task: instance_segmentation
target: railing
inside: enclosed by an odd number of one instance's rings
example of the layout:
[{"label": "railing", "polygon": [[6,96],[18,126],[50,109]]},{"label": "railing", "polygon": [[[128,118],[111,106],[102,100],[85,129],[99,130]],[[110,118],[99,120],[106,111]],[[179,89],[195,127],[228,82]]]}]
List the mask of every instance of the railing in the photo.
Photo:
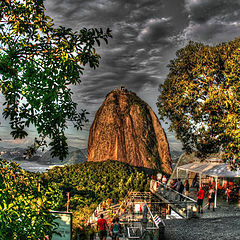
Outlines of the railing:
[{"label": "railing", "polygon": [[165,201],[166,202],[171,205],[172,209],[176,211],[179,215],[185,218],[189,218],[197,216],[197,202],[193,199],[185,195],[180,193],[173,189],[168,186],[164,185],[160,182],[159,181],[151,180],[150,186],[150,190],[156,194],[159,194]]},{"label": "railing", "polygon": [[132,224],[135,226],[128,226],[127,229],[127,238],[130,239],[138,239],[142,240],[153,239],[159,239],[160,234],[164,234],[165,224],[163,220],[158,216],[153,216],[153,215],[147,203],[145,205],[147,208],[147,212],[145,216],[143,212],[143,217],[140,222]]},{"label": "railing", "polygon": [[102,202],[101,202],[94,211],[90,217],[88,221],[90,224],[95,223],[97,220],[97,215],[99,211],[101,208],[101,206]]},{"label": "railing", "polygon": [[[123,233],[127,239],[138,239],[142,240],[153,239],[159,239],[159,235],[164,233],[165,224],[159,211],[155,211],[157,206],[161,206],[165,203],[159,201],[157,202],[152,201],[153,194],[150,192],[129,192],[123,200],[121,205],[115,208],[120,210],[124,203],[126,211],[119,216],[121,223],[124,227]],[[102,203],[100,203],[91,216],[89,221],[92,225],[96,224],[97,217],[101,212],[105,215],[108,210],[107,209],[104,213],[101,207]],[[147,213],[143,211],[137,211],[136,204],[140,205],[142,210],[146,205],[147,209]],[[114,208],[114,206],[111,206],[111,209]]]},{"label": "railing", "polygon": [[[99,204],[97,207],[93,212],[88,221],[91,224],[97,223],[96,222],[98,218],[98,216],[102,207],[102,204],[106,201],[104,201],[100,203]],[[121,209],[121,208],[125,203],[126,205],[126,201],[131,193],[132,192],[128,192],[128,193],[124,198],[122,201],[122,202],[120,206],[117,203],[115,206],[111,206],[111,210],[117,209]],[[102,214],[103,212],[103,214],[109,211],[107,210],[105,211],[101,211]]]}]

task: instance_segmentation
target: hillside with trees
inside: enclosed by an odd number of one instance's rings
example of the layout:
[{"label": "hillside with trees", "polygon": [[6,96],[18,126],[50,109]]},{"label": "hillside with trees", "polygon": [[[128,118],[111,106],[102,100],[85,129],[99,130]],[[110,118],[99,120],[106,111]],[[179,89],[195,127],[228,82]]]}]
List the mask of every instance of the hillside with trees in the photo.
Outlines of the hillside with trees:
[{"label": "hillside with trees", "polygon": [[96,162],[86,162],[82,164],[71,165],[62,167],[55,167],[47,172],[40,175],[41,186],[45,189],[49,189],[56,191],[56,194],[48,196],[50,201],[57,203],[54,210],[58,210],[65,211],[66,209],[67,198],[66,194],[69,192],[70,196],[69,209],[73,212],[74,222],[79,228],[79,224],[85,223],[98,204],[108,199],[112,202],[118,203],[130,191],[148,191],[152,172],[147,173],[146,170],[128,165],[128,164],[116,161],[108,160],[110,161]]},{"label": "hillside with trees", "polygon": [[42,239],[47,235],[51,236],[55,229],[54,221],[55,217],[48,211],[54,207],[54,203],[49,201],[48,195],[49,196],[55,195],[56,199],[58,196],[54,190],[46,187],[42,192],[39,188],[38,180],[39,180],[37,175],[27,172],[19,168],[17,164],[13,162],[9,163],[2,160],[0,162],[0,239],[11,239],[15,240],[22,239]]},{"label": "hillside with trees", "polygon": [[30,236],[30,239],[42,239],[46,235],[51,235],[55,228],[54,221],[55,218],[49,213],[50,210],[59,211],[66,211],[67,193],[70,195],[69,207],[69,211],[73,212],[73,227],[74,233],[80,229],[86,222],[99,203],[105,200],[118,203],[130,191],[147,191],[149,187],[151,172],[147,173],[145,169],[140,169],[118,161],[91,162],[54,168],[45,173],[31,173],[23,170],[14,162],[9,163],[2,160],[0,163],[0,223],[0,236],[4,239],[26,239]]}]

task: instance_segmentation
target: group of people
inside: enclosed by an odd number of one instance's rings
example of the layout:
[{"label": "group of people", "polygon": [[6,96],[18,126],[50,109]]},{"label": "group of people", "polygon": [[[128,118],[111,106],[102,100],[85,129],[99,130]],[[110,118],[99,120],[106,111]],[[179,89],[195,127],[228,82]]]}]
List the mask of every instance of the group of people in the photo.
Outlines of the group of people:
[{"label": "group of people", "polygon": [[119,240],[120,235],[121,231],[121,226],[119,222],[119,218],[113,219],[111,226],[109,227],[107,222],[104,218],[103,214],[101,214],[100,217],[97,222],[97,229],[99,232],[99,236],[100,240],[106,240],[107,236],[107,232],[108,230],[111,234],[113,240]]},{"label": "group of people", "polygon": [[[184,185],[180,178],[176,180],[172,180],[174,181],[170,184],[170,187],[178,192],[180,197],[180,201],[183,201],[184,199],[184,195],[187,196],[189,196],[190,186],[188,180],[185,180]],[[201,187],[197,187],[197,199],[198,213],[203,213],[203,203],[204,197],[206,194],[203,188]],[[215,211],[214,205],[215,195],[214,187],[210,185],[209,184],[209,189],[207,193],[208,199],[208,208],[210,211],[211,204],[212,206],[213,211]]]},{"label": "group of people", "polygon": [[[200,188],[198,192],[197,207],[198,205],[198,213],[203,213],[203,202],[205,194],[205,192],[202,187],[201,185]],[[215,196],[215,192],[213,187],[211,186],[209,186],[208,195],[208,207],[209,211],[210,209],[211,204],[212,206],[213,211],[215,211],[214,204]]]},{"label": "group of people", "polygon": [[189,181],[187,180],[185,180],[184,185],[181,180],[182,179],[178,179],[176,180],[175,180],[171,183],[170,188],[174,189],[175,190],[179,193],[180,193],[180,201],[184,200],[184,198],[182,194],[186,195],[184,196],[189,196],[189,192],[190,188]]},{"label": "group of people", "polygon": [[167,182],[167,179],[165,175],[162,175],[162,173],[158,172],[157,177],[157,181],[162,183],[162,184],[166,186]]}]

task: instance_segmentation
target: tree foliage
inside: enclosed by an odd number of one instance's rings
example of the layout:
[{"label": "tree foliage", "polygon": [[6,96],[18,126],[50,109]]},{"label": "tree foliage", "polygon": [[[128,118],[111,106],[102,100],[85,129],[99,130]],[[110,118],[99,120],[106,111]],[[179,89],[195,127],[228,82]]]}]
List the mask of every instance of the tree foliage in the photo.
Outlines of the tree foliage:
[{"label": "tree foliage", "polygon": [[45,188],[53,188],[53,185],[57,185],[54,189],[55,192],[57,188],[63,193],[64,198],[62,203],[56,208],[53,210],[64,210],[66,201],[67,201],[66,193],[70,191],[70,204],[69,208],[72,210],[89,206],[94,203],[100,204],[99,203],[108,198],[118,200],[122,198],[130,191],[143,191],[149,189],[150,176],[142,170],[124,163],[116,161],[106,161],[102,162],[86,162],[82,164],[78,164],[61,167],[56,167],[41,175],[41,185]]},{"label": "tree foliage", "polygon": [[1,159],[0,164],[0,239],[43,239],[45,235],[51,236],[57,229],[54,223],[55,217],[48,210],[61,211],[66,211],[67,193],[70,193],[69,209],[73,214],[73,229],[75,233],[82,225],[86,224],[88,219],[99,203],[107,199],[113,199],[117,201],[123,198],[130,191],[148,191],[150,180],[150,173],[147,173],[140,169],[121,162],[114,161],[96,162],[86,162],[86,163],[54,168],[45,173],[30,173],[21,169],[17,164],[13,162],[9,163]]},{"label": "tree foliage", "polygon": [[185,47],[177,51],[175,60],[170,61],[169,68],[169,73],[165,82],[160,87],[161,94],[158,99],[157,105],[162,119],[166,117],[171,120],[170,130],[175,130],[177,134],[177,138],[181,140],[185,149],[189,152],[196,150],[203,154],[223,151],[224,159],[234,168],[239,168],[240,164],[240,83],[240,73],[239,69],[240,61],[240,39],[236,39],[232,41],[214,46],[205,45],[200,43],[191,42]]},{"label": "tree foliage", "polygon": [[89,218],[99,203],[108,199],[111,199],[117,202],[125,197],[129,191],[148,191],[150,182],[150,174],[137,167],[133,167],[125,163],[114,161],[106,161],[102,162],[86,162],[82,164],[78,164],[61,167],[55,167],[47,172],[40,175],[42,192],[51,190],[51,194],[47,194],[47,199],[53,204],[55,203],[53,210],[65,211],[66,207],[67,197],[66,192],[70,193],[69,209],[73,214],[73,231],[75,236],[81,226],[82,228],[84,224],[86,224]]},{"label": "tree foliage", "polygon": [[54,223],[55,217],[49,211],[52,206],[45,195],[45,192],[40,192],[38,188],[38,179],[20,168],[15,162],[10,163],[1,160],[0,163],[0,239],[11,239],[15,240],[28,239],[43,239],[47,235],[51,236],[56,227]]},{"label": "tree foliage", "polygon": [[14,1],[6,0],[0,1],[0,45],[1,49],[0,54],[0,89],[5,98],[4,109],[4,117],[10,119],[10,125],[12,130],[11,135],[15,138],[23,138],[27,136],[26,128],[33,124],[36,128],[41,138],[49,137],[51,140],[50,144],[53,156],[58,156],[63,159],[68,153],[68,147],[66,141],[65,130],[67,127],[67,121],[71,121],[77,129],[81,129],[86,120],[86,111],[77,112],[77,105],[72,99],[72,93],[68,85],[80,84],[80,76],[83,72],[85,64],[89,64],[90,68],[95,68],[99,66],[99,61],[100,57],[95,51],[94,45],[100,46],[100,40],[105,40],[106,44],[111,34],[109,28],[104,33],[102,29],[88,29],[84,28],[75,33],[72,29],[63,27],[54,27],[52,19],[45,15],[45,11],[43,0],[18,0]]}]

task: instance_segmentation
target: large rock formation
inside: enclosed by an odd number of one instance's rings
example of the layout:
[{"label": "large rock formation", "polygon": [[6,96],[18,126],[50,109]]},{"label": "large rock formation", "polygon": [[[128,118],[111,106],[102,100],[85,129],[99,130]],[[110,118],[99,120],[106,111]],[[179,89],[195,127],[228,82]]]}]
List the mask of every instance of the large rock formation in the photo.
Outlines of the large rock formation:
[{"label": "large rock formation", "polygon": [[121,90],[114,90],[108,94],[104,102],[97,112],[93,123],[90,130],[88,145],[88,153],[87,155],[88,161],[93,161],[116,160],[128,163],[131,165],[136,166],[150,168],[157,168],[168,174],[172,173],[171,164],[171,160],[169,151],[169,147],[164,130],[163,130],[159,121],[155,114],[149,106],[132,92],[123,89]]}]

